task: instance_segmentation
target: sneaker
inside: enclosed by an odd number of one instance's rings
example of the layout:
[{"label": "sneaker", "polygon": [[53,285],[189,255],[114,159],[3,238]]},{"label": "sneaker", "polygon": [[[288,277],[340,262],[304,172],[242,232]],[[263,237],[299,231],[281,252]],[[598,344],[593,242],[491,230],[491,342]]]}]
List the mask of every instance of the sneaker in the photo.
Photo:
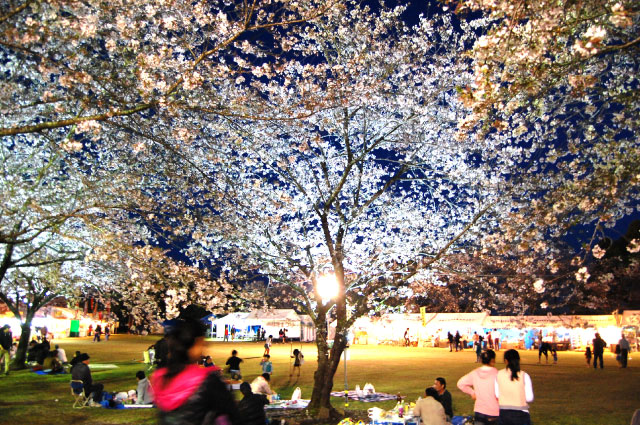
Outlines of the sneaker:
[{"label": "sneaker", "polygon": [[99,403],[97,403],[92,399],[91,399],[88,404],[89,407],[101,407],[103,406]]}]

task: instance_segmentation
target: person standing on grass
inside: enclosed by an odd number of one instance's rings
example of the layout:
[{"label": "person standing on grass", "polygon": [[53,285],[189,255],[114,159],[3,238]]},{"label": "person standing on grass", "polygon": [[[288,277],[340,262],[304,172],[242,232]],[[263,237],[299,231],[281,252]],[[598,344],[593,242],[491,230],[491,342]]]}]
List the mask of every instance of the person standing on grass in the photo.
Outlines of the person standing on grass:
[{"label": "person standing on grass", "polygon": [[406,330],[404,334],[404,345],[405,347],[409,347],[410,345],[409,332],[409,328],[406,328]]},{"label": "person standing on grass", "polygon": [[439,377],[435,379],[433,387],[437,391],[438,395],[438,401],[442,404],[448,421],[453,417],[452,398],[451,394],[446,388],[446,381],[444,377]]},{"label": "person standing on grass", "polygon": [[205,329],[202,324],[194,320],[178,320],[176,324],[168,331],[166,336],[169,350],[166,366],[157,369],[151,376],[151,385],[153,392],[154,401],[158,409],[159,425],[188,424],[239,424],[234,398],[219,377],[214,367],[204,368],[196,364],[203,354]]},{"label": "person standing on grass", "polygon": [[110,326],[107,324],[105,328],[105,341],[108,341],[110,336]]},{"label": "person standing on grass", "polygon": [[599,333],[596,333],[593,342],[593,356],[594,354],[593,364],[594,368],[597,368],[598,358],[600,361],[600,368],[603,369],[603,357],[604,349],[607,345],[605,341],[601,338]]},{"label": "person standing on grass", "polygon": [[273,373],[273,368],[272,363],[270,360],[270,355],[266,353],[260,363],[260,365],[262,369],[263,374],[266,373],[270,375]]},{"label": "person standing on grass", "polygon": [[470,395],[475,402],[474,407],[474,425],[496,425],[499,417],[499,407],[498,400],[495,395],[495,382],[498,371],[495,367],[495,362],[496,356],[494,351],[490,349],[482,353],[481,358],[482,366],[472,371],[461,378],[457,383],[457,387],[466,394]]},{"label": "person standing on grass", "polygon": [[9,325],[5,324],[0,330],[0,360],[4,358],[4,374],[9,376],[10,357],[11,359],[10,352],[12,347],[13,341],[12,333]]},{"label": "person standing on grass", "polygon": [[496,329],[494,329],[492,334],[494,339],[494,349],[495,351],[499,351],[501,347],[501,333]]},{"label": "person standing on grass", "polygon": [[591,347],[589,346],[586,347],[585,355],[587,366],[587,367],[591,367],[591,362],[592,356]]},{"label": "person standing on grass", "polygon": [[293,355],[290,357],[294,358],[294,364],[292,370],[290,374],[290,377],[292,377],[297,367],[297,377],[301,376],[300,375],[301,369],[301,365],[302,365],[304,361],[304,357],[301,351],[297,349],[293,349]]},{"label": "person standing on grass", "polygon": [[96,342],[100,342],[100,338],[102,331],[101,325],[99,323],[95,328],[93,341]]},{"label": "person standing on grass", "polygon": [[630,349],[630,345],[624,334],[622,334],[618,344],[620,347],[620,363],[622,368],[626,368],[627,367],[628,357],[628,353]]},{"label": "person standing on grass", "polygon": [[460,346],[461,336],[459,332],[460,331],[456,331],[456,333],[454,337],[455,345],[456,348],[455,351],[458,352],[458,348],[460,347],[462,351],[462,347]]},{"label": "person standing on grass", "polygon": [[225,325],[224,336],[224,341],[228,341],[229,339],[229,330],[228,325]]},{"label": "person standing on grass", "polygon": [[450,350],[451,353],[453,350],[454,336],[450,333],[452,332],[448,331],[447,337]]},{"label": "person standing on grass", "polygon": [[495,396],[498,400],[499,406],[499,416],[498,425],[531,425],[528,403],[533,401],[534,397],[531,379],[528,374],[520,369],[520,357],[518,352],[513,349],[508,349],[504,355],[504,360],[506,364],[506,368],[498,371],[494,385]]},{"label": "person standing on grass", "polygon": [[264,351],[263,356],[269,355],[270,353],[270,348],[272,344],[272,339],[273,339],[272,335],[269,335],[268,339],[265,342],[264,346],[265,350]]}]

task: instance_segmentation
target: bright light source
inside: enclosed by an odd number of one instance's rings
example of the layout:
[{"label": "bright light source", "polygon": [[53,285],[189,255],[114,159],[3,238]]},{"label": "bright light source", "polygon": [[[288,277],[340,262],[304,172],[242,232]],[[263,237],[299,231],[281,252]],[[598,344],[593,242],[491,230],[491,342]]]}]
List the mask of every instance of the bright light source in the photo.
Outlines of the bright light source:
[{"label": "bright light source", "polygon": [[331,299],[335,298],[338,294],[338,284],[336,278],[334,274],[325,274],[318,277],[316,281],[317,283],[317,290],[324,303]]}]

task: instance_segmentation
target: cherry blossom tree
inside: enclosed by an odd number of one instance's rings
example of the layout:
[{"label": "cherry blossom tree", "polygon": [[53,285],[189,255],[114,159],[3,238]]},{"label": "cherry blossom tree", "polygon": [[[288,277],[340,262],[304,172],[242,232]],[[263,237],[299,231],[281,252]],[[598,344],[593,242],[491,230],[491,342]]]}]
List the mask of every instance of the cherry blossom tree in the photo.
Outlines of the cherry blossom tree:
[{"label": "cherry blossom tree", "polygon": [[[468,52],[473,62],[474,81],[461,90],[461,100],[471,111],[458,124],[462,134],[470,132],[508,147],[515,147],[524,153],[514,168],[513,178],[520,186],[513,198],[522,200],[519,206],[514,206],[509,220],[502,223],[503,235],[487,239],[480,249],[515,250],[526,256],[546,255],[551,259],[551,250],[545,249],[548,241],[580,228],[592,228],[591,236],[582,239],[585,249],[575,255],[580,259],[575,266],[582,268],[602,229],[612,228],[622,217],[637,214],[640,180],[638,132],[639,128],[638,65],[637,59],[640,39],[638,33],[639,8],[636,3],[628,1],[538,1],[494,1],[490,2],[470,0],[456,3],[458,12],[482,10],[487,23],[481,27],[484,33]],[[585,273],[575,273],[582,280]],[[507,241],[515,246],[507,249]]]},{"label": "cherry blossom tree", "polygon": [[[286,293],[292,303],[311,316],[316,326],[318,359],[310,408],[323,417],[333,414],[330,400],[333,378],[347,343],[348,329],[356,318],[374,309],[386,309],[387,300],[409,296],[408,282],[431,274],[431,268],[445,253],[473,235],[480,218],[491,215],[498,196],[498,181],[492,165],[485,165],[476,160],[482,149],[487,155],[492,146],[480,145],[470,139],[459,141],[454,138],[460,112],[455,89],[468,78],[460,53],[469,39],[466,30],[455,32],[448,16],[425,19],[415,28],[406,28],[399,17],[403,9],[376,12],[351,4],[345,14],[328,14],[304,27],[290,49],[290,60],[278,73],[253,75],[247,83],[264,95],[258,107],[298,119],[243,120],[239,118],[209,125],[216,136],[192,142],[192,160],[216,182],[216,193],[199,193],[203,197],[195,203],[193,239],[188,254],[199,261],[212,256],[229,261],[226,271],[236,279],[245,272],[259,274],[269,279],[265,300]],[[336,281],[337,295],[325,296],[320,282],[328,276]],[[327,320],[338,321],[333,345],[328,344]]]}]

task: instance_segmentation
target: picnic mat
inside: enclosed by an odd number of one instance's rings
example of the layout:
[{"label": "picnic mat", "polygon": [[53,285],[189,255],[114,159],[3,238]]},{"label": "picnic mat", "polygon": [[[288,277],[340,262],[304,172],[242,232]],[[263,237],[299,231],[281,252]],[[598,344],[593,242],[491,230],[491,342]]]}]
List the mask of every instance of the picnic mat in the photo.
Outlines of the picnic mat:
[{"label": "picnic mat", "polygon": [[89,368],[93,370],[94,368],[95,370],[102,369],[114,369],[118,368],[118,366],[114,364],[102,364],[97,363],[93,364],[89,364]]},{"label": "picnic mat", "polygon": [[[356,391],[353,390],[348,392],[348,398],[352,400],[356,400],[364,402],[378,402],[382,401],[395,400],[397,399],[397,395],[390,394],[384,393],[380,393],[368,394],[360,396],[357,395]],[[329,395],[336,397],[344,397],[344,391],[334,391]]]},{"label": "picnic mat", "polygon": [[[54,375],[65,374],[65,372],[63,371],[57,372],[53,374],[50,373],[43,370],[40,370],[36,371],[31,371],[34,373],[40,375]],[[50,369],[49,370],[50,372]]]}]

